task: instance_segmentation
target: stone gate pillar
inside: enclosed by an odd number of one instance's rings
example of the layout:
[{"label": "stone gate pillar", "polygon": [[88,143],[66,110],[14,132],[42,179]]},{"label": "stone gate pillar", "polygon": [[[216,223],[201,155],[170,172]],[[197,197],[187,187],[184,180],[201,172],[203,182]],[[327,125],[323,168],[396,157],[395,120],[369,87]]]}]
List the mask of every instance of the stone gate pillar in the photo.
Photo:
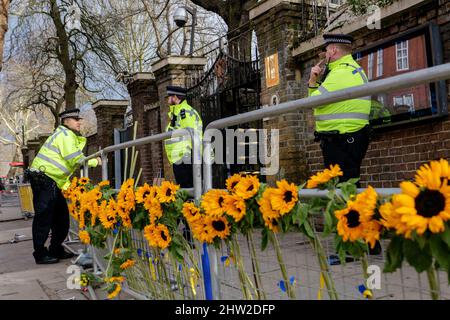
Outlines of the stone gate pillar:
[{"label": "stone gate pillar", "polygon": [[[137,122],[137,138],[157,134],[161,132],[160,114],[160,104],[157,85],[153,73],[135,73],[127,86],[131,99],[131,104],[133,115],[133,121]],[[138,163],[142,169],[142,181],[152,184],[154,178],[163,173],[163,151],[161,143],[152,143],[137,148],[139,155]]]},{"label": "stone gate pillar", "polygon": [[[204,67],[206,64],[206,59],[202,57],[170,56],[157,62],[152,65],[152,69],[155,76],[157,88],[158,88],[161,131],[164,132],[169,120],[167,116],[169,110],[167,100],[166,87],[169,85],[174,85],[186,87],[187,80],[202,72]],[[167,159],[165,152],[163,151],[164,177],[169,180],[173,180],[174,177],[172,168]],[[197,110],[198,106],[193,105]]]},{"label": "stone gate pillar", "polygon": [[[114,128],[120,129],[123,128],[124,122],[124,115],[129,104],[128,100],[99,100],[92,104],[92,107],[96,115],[97,121],[97,136],[96,136],[98,148],[104,149],[104,148],[113,144],[114,142]],[[113,185],[112,180],[114,176],[114,159],[113,157],[114,153],[110,153],[108,156],[108,176],[111,181],[111,185]],[[90,170],[90,177],[96,180],[100,180],[101,176],[101,167],[99,167]]]},{"label": "stone gate pillar", "polygon": [[[250,19],[254,22],[261,62],[261,103],[265,108],[284,102],[304,97],[307,90],[304,84],[304,78],[308,75],[301,75],[300,67],[296,65],[292,55],[292,45],[297,41],[302,31],[311,29],[311,16],[312,8],[307,1],[268,0],[259,3],[250,10]],[[306,133],[307,125],[304,112],[300,111],[264,120],[264,129],[279,129],[280,145],[280,170],[277,176],[268,176],[267,181],[273,183],[275,179],[285,178],[289,181],[299,183],[308,177],[306,158]]]}]

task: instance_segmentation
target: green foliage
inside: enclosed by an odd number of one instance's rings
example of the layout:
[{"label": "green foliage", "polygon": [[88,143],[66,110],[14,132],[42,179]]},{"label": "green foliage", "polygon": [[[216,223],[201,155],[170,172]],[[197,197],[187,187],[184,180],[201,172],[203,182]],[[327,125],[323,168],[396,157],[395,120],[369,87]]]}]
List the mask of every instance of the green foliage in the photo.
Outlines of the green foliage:
[{"label": "green foliage", "polygon": [[362,15],[366,14],[368,9],[370,5],[375,5],[379,7],[384,7],[393,3],[395,1],[393,0],[347,0],[347,2],[350,6],[352,12],[357,15]]}]

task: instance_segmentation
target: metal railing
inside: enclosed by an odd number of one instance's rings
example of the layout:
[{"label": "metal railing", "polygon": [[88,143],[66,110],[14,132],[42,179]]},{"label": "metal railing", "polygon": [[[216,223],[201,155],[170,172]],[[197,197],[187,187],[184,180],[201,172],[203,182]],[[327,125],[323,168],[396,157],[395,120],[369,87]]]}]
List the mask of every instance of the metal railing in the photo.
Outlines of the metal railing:
[{"label": "metal railing", "polygon": [[[304,110],[335,102],[367,96],[426,83],[434,82],[450,78],[450,63],[440,65],[372,82],[359,86],[315,96],[287,102],[265,109],[261,109],[229,117],[211,122],[205,129],[222,129],[228,127],[283,114],[299,110]],[[203,160],[198,136],[193,135],[190,130],[190,137],[193,142],[193,158],[194,197],[198,202],[203,192],[212,189],[212,159],[211,150],[212,142],[209,136],[204,134],[203,147]],[[110,146],[91,155],[84,160],[88,160],[100,156],[103,162],[102,173],[102,179],[106,180],[108,176],[107,165],[107,153],[131,147],[138,146],[171,138],[175,134],[182,134],[182,129],[146,137],[116,145]],[[212,291],[205,288],[207,299],[220,299],[219,267],[216,250],[211,247],[203,246],[204,254],[209,258],[209,262],[203,268],[211,269]],[[300,190],[299,197],[312,197],[325,196],[327,191],[311,190]],[[399,192],[399,188],[381,188],[376,190],[379,195],[389,195]],[[88,176],[87,167],[85,162],[83,175]],[[202,189],[201,165],[203,161],[203,187]]]},{"label": "metal railing", "polygon": [[[184,137],[189,136],[189,138],[192,143],[193,177],[193,189],[183,189],[186,191],[197,201],[199,201],[202,194],[201,169],[201,142],[200,137],[196,131],[188,129],[181,129],[145,137],[106,147],[93,154],[86,157],[82,166],[81,175],[87,177],[89,168],[87,164],[88,160],[101,157],[102,163],[102,180],[108,180],[108,160],[107,156],[109,153],[133,147],[145,145],[151,143],[163,141],[175,137]],[[98,268],[103,269],[94,249],[92,251],[95,272]],[[145,296],[128,288],[124,287],[124,291],[138,299],[143,299]],[[212,291],[206,283],[210,283],[212,281],[205,278],[205,294],[207,299],[212,299]],[[209,264],[205,263],[202,267],[204,271],[204,275],[210,275],[209,268]],[[203,253],[208,263],[208,252],[206,244],[203,245]]]}]

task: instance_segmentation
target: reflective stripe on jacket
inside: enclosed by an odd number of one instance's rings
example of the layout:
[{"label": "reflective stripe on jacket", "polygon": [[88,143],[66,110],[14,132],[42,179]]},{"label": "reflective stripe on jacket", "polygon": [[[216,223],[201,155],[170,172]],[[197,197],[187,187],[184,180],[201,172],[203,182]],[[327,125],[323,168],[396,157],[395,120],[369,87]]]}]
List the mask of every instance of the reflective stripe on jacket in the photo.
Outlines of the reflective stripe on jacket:
[{"label": "reflective stripe on jacket", "polygon": [[[39,170],[45,173],[49,177],[56,182],[57,186],[62,189],[66,189],[70,185],[69,178],[78,167],[82,164],[86,157],[84,155],[82,151],[86,144],[86,138],[77,135],[71,130],[61,125],[55,131],[45,142],[34,159],[30,167],[31,168]],[[98,163],[97,159],[92,159],[87,162],[90,167],[96,167]]]},{"label": "reflective stripe on jacket", "polygon": [[[341,133],[349,133],[357,131],[369,124],[369,117],[371,106],[371,96],[347,100],[321,106],[314,109],[314,114],[316,125],[316,131],[320,132],[337,130]],[[368,80],[363,70],[355,61],[350,54],[344,56],[333,62],[329,63],[329,72],[323,83],[316,88],[309,88],[309,96],[316,96],[326,93],[344,89],[355,86],[361,85],[368,82]]]},{"label": "reflective stripe on jacket", "polygon": [[[186,100],[183,100],[183,102],[177,105],[170,106],[170,110],[168,116],[169,122],[166,128],[166,132],[190,128],[194,129],[199,135],[202,140],[202,121],[197,111],[188,104]],[[164,141],[166,154],[170,163],[172,164],[178,161],[184,157],[190,156],[192,147],[192,143],[189,137],[185,136],[186,137],[175,137]]]}]

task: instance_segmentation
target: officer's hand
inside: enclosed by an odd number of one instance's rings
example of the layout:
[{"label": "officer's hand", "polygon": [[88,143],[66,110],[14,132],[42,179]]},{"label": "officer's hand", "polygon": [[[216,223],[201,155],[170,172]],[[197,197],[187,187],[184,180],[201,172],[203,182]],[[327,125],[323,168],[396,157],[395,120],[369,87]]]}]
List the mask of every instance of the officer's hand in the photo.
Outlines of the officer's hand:
[{"label": "officer's hand", "polygon": [[98,157],[96,158],[98,162],[98,166],[99,164],[101,167],[102,163],[101,157]]},{"label": "officer's hand", "polygon": [[313,67],[312,67],[309,80],[309,85],[311,86],[315,86],[317,82],[317,79],[322,72],[322,68],[321,65],[323,64],[324,60],[321,60],[320,62]]}]

